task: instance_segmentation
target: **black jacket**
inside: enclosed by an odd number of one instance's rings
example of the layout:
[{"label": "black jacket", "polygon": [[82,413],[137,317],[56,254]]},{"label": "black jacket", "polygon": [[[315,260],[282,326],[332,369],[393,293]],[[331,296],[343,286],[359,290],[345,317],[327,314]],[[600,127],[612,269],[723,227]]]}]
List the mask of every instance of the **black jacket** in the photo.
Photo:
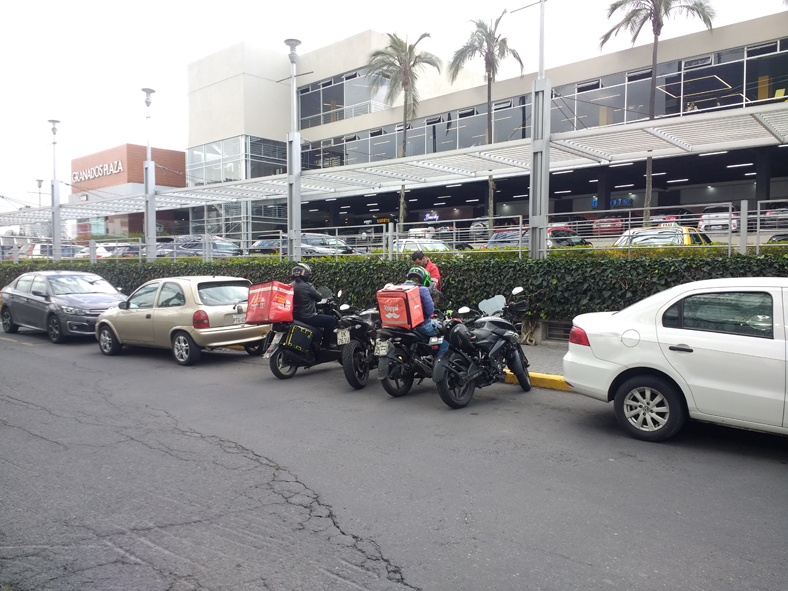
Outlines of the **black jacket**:
[{"label": "black jacket", "polygon": [[297,278],[293,281],[294,291],[294,318],[300,320],[306,320],[316,315],[316,308],[315,303],[323,299],[311,283],[302,280]]}]

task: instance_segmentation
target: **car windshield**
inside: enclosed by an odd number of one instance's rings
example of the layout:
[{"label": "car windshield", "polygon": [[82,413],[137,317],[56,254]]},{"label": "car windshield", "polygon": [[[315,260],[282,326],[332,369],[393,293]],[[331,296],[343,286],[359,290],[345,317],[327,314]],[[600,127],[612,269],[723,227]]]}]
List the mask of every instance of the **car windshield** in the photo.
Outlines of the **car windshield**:
[{"label": "car windshield", "polygon": [[238,246],[234,243],[222,241],[214,241],[212,245],[212,249],[220,250],[233,251],[238,250]]},{"label": "car windshield", "polygon": [[102,278],[96,275],[64,275],[49,277],[50,286],[54,295],[97,293],[113,294],[118,292],[112,285]]},{"label": "car windshield", "polygon": [[683,232],[666,228],[653,229],[638,231],[622,238],[619,245],[624,245],[628,244],[645,246],[650,245],[660,245],[683,244]]},{"label": "car windshield", "polygon": [[253,243],[252,247],[278,247],[279,240],[275,239],[265,239],[261,240],[256,241],[258,242]]},{"label": "car windshield", "polygon": [[328,237],[325,241],[328,245],[332,247],[345,249],[348,246],[343,241],[335,238],[332,238]]},{"label": "car windshield", "polygon": [[422,241],[416,244],[417,248],[422,251],[436,252],[437,251],[448,251],[450,250],[446,244],[442,242],[432,241]]},{"label": "car windshield", "polygon": [[245,281],[212,281],[210,282],[203,282],[198,284],[198,292],[202,303],[209,306],[224,305],[235,305],[248,299],[249,282]]}]

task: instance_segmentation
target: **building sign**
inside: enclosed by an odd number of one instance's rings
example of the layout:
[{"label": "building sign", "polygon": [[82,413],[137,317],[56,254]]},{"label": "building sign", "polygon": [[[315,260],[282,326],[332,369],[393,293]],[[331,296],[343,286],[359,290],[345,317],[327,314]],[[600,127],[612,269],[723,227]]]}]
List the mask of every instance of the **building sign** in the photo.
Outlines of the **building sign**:
[{"label": "building sign", "polygon": [[383,224],[388,223],[392,220],[389,218],[377,218],[376,222],[380,224],[382,223]]},{"label": "building sign", "polygon": [[88,197],[88,193],[81,193],[80,195],[79,193],[79,198],[80,202],[84,202],[88,201],[89,195]]},{"label": "building sign", "polygon": [[75,183],[82,182],[89,180],[123,172],[122,161],[118,160],[110,163],[96,166],[81,171],[73,172],[72,175],[72,182]]},{"label": "building sign", "polygon": [[425,214],[423,220],[424,222],[435,221],[439,221],[439,215],[436,211],[432,211]]}]

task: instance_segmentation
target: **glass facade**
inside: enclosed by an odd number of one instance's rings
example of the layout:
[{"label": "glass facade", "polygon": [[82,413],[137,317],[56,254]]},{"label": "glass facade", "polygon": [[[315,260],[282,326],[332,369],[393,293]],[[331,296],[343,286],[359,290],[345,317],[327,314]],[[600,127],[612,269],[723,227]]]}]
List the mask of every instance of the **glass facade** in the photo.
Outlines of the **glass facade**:
[{"label": "glass facade", "polygon": [[187,152],[186,170],[188,187],[231,181],[237,181],[264,176],[268,176],[286,172],[286,143],[252,136],[242,135],[190,148]]},{"label": "glass facade", "polygon": [[361,70],[340,75],[299,88],[300,126],[304,129],[390,108],[384,102],[388,86],[386,82],[373,94],[369,81],[365,76],[365,72]]},{"label": "glass facade", "polygon": [[[754,46],[735,48],[683,60],[661,63],[657,67],[655,117],[688,116],[697,111],[727,109],[788,100],[788,38]],[[637,71],[623,72],[554,88],[551,107],[551,133],[559,133],[648,119],[651,78],[651,67]],[[486,144],[486,104],[418,119],[412,122],[408,130],[406,156],[428,154]],[[321,168],[377,161],[395,158],[401,151],[401,125],[359,132],[351,136],[314,143],[303,151],[303,168]],[[530,138],[531,95],[527,94],[493,103],[493,142]],[[301,116],[302,125],[308,118],[312,127],[318,103],[316,99]],[[323,100],[321,114],[331,113],[334,105]]]}]

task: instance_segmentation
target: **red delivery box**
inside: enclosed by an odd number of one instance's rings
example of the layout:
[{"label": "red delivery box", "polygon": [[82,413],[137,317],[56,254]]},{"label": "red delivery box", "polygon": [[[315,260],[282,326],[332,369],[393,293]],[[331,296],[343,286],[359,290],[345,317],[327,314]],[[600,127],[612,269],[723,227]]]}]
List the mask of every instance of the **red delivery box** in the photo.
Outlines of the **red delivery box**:
[{"label": "red delivery box", "polygon": [[411,329],[423,323],[424,319],[418,285],[407,284],[403,285],[388,285],[376,293],[381,317],[382,326],[397,327]]},{"label": "red delivery box", "polygon": [[253,285],[250,289],[246,317],[246,323],[253,324],[265,324],[277,322],[293,322],[293,307],[294,289],[292,285],[285,284],[275,281],[265,283]]}]

